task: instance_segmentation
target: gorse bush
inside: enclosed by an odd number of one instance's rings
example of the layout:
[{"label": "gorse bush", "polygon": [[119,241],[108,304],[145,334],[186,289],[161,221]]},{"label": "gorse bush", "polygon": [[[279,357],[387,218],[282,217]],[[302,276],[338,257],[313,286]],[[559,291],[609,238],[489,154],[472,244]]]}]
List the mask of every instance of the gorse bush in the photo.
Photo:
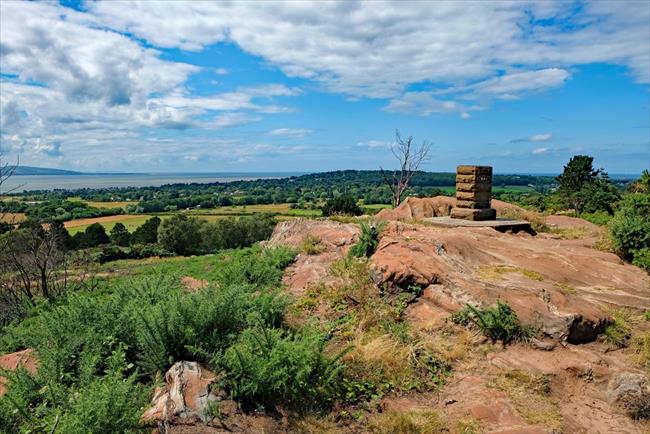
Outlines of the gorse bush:
[{"label": "gorse bush", "polygon": [[58,433],[111,433],[137,430],[139,418],[148,402],[152,379],[163,373],[175,362],[181,360],[195,360],[224,375],[224,388],[243,403],[252,407],[273,408],[278,405],[301,409],[306,403],[327,403],[335,396],[334,389],[342,364],[325,353],[326,338],[316,330],[294,332],[285,325],[284,316],[289,300],[278,288],[283,270],[293,259],[294,253],[287,249],[264,250],[258,247],[228,253],[215,258],[216,273],[211,286],[188,294],[176,279],[148,276],[119,284],[113,284],[98,292],[79,292],[66,295],[55,304],[39,304],[26,320],[6,327],[0,341],[0,351],[7,352],[34,347],[39,363],[38,373],[31,375],[22,369],[9,375],[7,396],[0,398],[0,432],[52,432],[56,424]]},{"label": "gorse bush", "polygon": [[223,366],[228,373],[226,384],[232,391],[233,396],[248,406],[270,406],[279,399],[297,408],[306,408],[316,406],[324,407],[334,397],[342,369],[337,357],[327,357],[324,352],[326,343],[323,334],[314,329],[308,328],[293,333],[278,329],[257,327],[248,329],[242,333],[236,343],[227,350],[222,358],[217,358],[213,364]]},{"label": "gorse bush", "polygon": [[380,236],[385,226],[383,222],[372,223],[364,222],[360,223],[361,232],[359,239],[350,249],[349,254],[354,257],[369,257],[373,255],[378,245]]},{"label": "gorse bush", "polygon": [[650,246],[650,194],[644,193],[630,193],[620,202],[618,210],[609,224],[611,236],[615,247],[623,259],[632,262],[636,261],[636,264],[647,270],[650,269],[650,264],[648,250]]},{"label": "gorse bush", "polygon": [[462,325],[474,324],[487,336],[494,342],[499,341],[507,343],[513,340],[529,340],[534,334],[534,329],[521,325],[515,312],[511,309],[509,305],[499,300],[495,307],[477,308],[468,304],[464,308],[453,315],[452,320],[456,323]]}]

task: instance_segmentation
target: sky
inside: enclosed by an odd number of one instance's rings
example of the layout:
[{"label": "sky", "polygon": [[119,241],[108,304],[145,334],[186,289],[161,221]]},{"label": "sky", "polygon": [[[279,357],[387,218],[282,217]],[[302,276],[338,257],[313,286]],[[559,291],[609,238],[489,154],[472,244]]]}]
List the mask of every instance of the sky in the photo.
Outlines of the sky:
[{"label": "sky", "polygon": [[156,172],[311,172],[344,169],[394,168],[394,132],[433,144],[423,170],[452,172],[458,164],[490,164],[497,173],[559,173],[572,154],[594,155],[596,165],[613,174],[635,174],[650,167],[650,5],[649,1],[583,2],[558,1],[368,2],[262,2],[104,1],[22,2],[0,1],[0,150],[6,159],[27,165],[89,171]]}]

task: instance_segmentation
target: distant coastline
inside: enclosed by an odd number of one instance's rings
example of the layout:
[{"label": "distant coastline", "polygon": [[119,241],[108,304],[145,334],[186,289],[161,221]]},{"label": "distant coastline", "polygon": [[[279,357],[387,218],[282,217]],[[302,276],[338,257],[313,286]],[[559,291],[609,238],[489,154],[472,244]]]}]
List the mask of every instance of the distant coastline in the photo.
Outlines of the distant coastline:
[{"label": "distant coastline", "polygon": [[[168,184],[183,184],[198,183],[203,184],[219,182],[250,181],[260,179],[278,179],[309,174],[326,173],[326,172],[181,172],[160,172],[138,173],[112,172],[80,172],[60,169],[42,168],[27,166],[19,166],[12,177],[3,184],[0,193],[8,192],[19,193],[42,190],[69,190],[136,187],[157,187]],[[628,174],[609,174],[613,180],[636,180],[640,175]],[[495,173],[495,175],[517,175],[548,176],[554,177],[558,174],[540,173]],[[450,172],[436,172],[451,174]]]}]

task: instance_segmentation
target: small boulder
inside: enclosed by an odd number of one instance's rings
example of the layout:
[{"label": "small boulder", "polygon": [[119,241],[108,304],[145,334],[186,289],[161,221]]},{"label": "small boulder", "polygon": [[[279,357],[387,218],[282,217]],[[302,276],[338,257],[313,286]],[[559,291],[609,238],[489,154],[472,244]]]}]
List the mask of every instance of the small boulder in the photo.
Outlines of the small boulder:
[{"label": "small boulder", "polygon": [[210,403],[218,401],[219,397],[211,391],[210,385],[216,381],[216,375],[196,362],[181,361],[174,364],[165,375],[166,385],[161,388],[157,388],[152,399],[153,407],[146,410],[142,417],[142,422],[150,424],[163,422],[167,423],[176,419],[210,421]]},{"label": "small boulder", "polygon": [[624,372],[620,372],[613,377],[608,384],[607,397],[610,404],[614,404],[625,410],[628,415],[636,419],[645,418],[650,418],[650,382],[646,376],[638,373]]}]

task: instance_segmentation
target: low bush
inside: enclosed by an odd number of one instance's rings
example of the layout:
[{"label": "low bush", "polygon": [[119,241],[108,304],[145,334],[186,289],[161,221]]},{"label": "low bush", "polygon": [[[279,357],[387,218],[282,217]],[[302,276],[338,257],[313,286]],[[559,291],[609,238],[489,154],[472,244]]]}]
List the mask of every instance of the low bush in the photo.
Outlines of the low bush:
[{"label": "low bush", "polygon": [[142,259],[152,257],[169,257],[174,255],[157,244],[136,244],[129,247],[120,247],[116,245],[109,245],[102,248],[92,256],[94,261],[101,264],[122,259]]},{"label": "low bush", "polygon": [[650,247],[650,207],[650,194],[644,193],[631,193],[626,195],[619,205],[619,209],[614,216],[609,224],[610,231],[615,248],[623,259],[632,262],[636,260],[637,264],[647,270],[649,268],[648,251]]},{"label": "low bush", "polygon": [[97,433],[132,432],[139,429],[138,420],[148,402],[153,381],[178,360],[194,360],[222,373],[226,390],[248,408],[275,409],[277,405],[295,409],[328,404],[336,395],[335,390],[342,367],[337,358],[325,353],[326,336],[312,329],[296,332],[285,325],[284,316],[289,301],[284,293],[276,289],[281,281],[282,271],[293,259],[294,253],[287,249],[263,249],[257,247],[223,254],[213,285],[195,292],[186,292],[177,280],[149,275],[119,284],[110,284],[101,291],[69,293],[54,304],[38,304],[24,321],[7,326],[0,340],[0,352],[10,352],[25,348],[34,348],[39,362],[38,372],[32,376],[22,369],[8,375],[8,392],[0,401],[0,432],[36,432]]},{"label": "low bush", "polygon": [[373,255],[378,245],[380,236],[385,226],[383,222],[374,223],[360,222],[361,233],[359,239],[349,250],[349,255],[353,257],[369,257]]},{"label": "low bush", "polygon": [[468,304],[464,308],[457,312],[452,316],[452,320],[456,323],[462,325],[475,325],[487,336],[494,342],[499,341],[506,343],[514,340],[525,341],[531,338],[534,334],[534,329],[521,325],[515,312],[511,309],[509,305],[499,300],[495,307],[477,308]]},{"label": "low bush", "polygon": [[355,198],[350,195],[341,195],[327,201],[322,208],[322,212],[323,216],[344,215],[348,215],[357,216],[363,214],[363,210],[359,206]]},{"label": "low bush", "polygon": [[342,365],[337,361],[341,356],[329,357],[325,354],[326,341],[323,334],[311,328],[306,328],[299,332],[291,332],[263,327],[256,327],[245,330],[234,345],[227,349],[223,358],[217,358],[213,364],[224,366],[227,372],[226,385],[232,391],[232,395],[250,408],[261,405],[268,408],[279,401],[287,403],[296,408],[326,407],[336,395],[336,391],[342,371]]},{"label": "low bush", "polygon": [[301,243],[300,248],[301,252],[307,255],[315,255],[323,252],[325,248],[320,238],[316,236],[312,235],[307,235]]}]

